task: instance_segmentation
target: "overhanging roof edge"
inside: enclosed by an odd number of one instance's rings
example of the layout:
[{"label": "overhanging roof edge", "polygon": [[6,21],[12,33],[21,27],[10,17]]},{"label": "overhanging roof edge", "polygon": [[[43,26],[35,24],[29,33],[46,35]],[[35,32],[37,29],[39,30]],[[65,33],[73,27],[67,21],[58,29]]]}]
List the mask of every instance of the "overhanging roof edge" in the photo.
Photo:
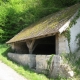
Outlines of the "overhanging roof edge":
[{"label": "overhanging roof edge", "polygon": [[60,34],[66,30],[69,26],[71,22],[77,15],[79,10],[77,10],[77,12],[65,23],[59,30],[59,32]]}]

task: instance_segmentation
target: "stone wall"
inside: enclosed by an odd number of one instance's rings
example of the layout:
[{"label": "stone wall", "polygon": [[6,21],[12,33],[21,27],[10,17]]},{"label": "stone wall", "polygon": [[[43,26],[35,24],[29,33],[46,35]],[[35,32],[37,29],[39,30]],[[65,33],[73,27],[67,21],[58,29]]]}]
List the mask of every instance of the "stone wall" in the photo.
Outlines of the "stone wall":
[{"label": "stone wall", "polygon": [[66,37],[60,34],[58,40],[59,38],[59,54],[64,53],[69,53],[69,49],[68,42]]},{"label": "stone wall", "polygon": [[[64,61],[62,60],[61,56],[57,55],[54,55],[52,58],[49,71],[48,73],[50,77],[55,78],[57,78],[59,76],[66,78],[73,77],[74,75],[74,73],[68,64],[62,62]],[[36,71],[39,72],[47,74],[47,71],[45,70],[49,69],[46,67],[48,66],[47,61],[50,60],[50,59],[52,55],[36,55]]]},{"label": "stone wall", "polygon": [[39,72],[45,72],[45,71],[47,68],[47,62],[50,58],[51,55],[40,55],[28,54],[24,54],[12,53],[8,53],[8,58],[16,62],[21,65],[26,66],[27,65],[31,68],[36,68],[36,71]]},{"label": "stone wall", "polygon": [[47,68],[47,62],[50,58],[51,55],[36,55],[36,68],[37,72],[43,72],[44,73]]},{"label": "stone wall", "polygon": [[78,47],[76,39],[76,37],[80,32],[80,17],[76,20],[76,24],[72,26],[70,30],[70,36],[71,34],[70,38],[71,36],[70,42],[70,46],[72,54],[73,53],[75,53]]},{"label": "stone wall", "polygon": [[58,76],[66,78],[69,78],[74,76],[74,73],[68,64],[64,63],[63,62],[62,58],[58,55],[54,55],[52,62],[52,64],[50,68],[50,77],[57,78]]},{"label": "stone wall", "polygon": [[10,44],[12,48],[13,51],[14,49],[14,52],[19,53],[26,54],[30,53],[29,52],[28,48],[25,42],[18,42]]},{"label": "stone wall", "polygon": [[[48,71],[47,65],[48,67],[47,61],[49,61],[52,55],[40,55],[26,54],[22,54],[12,53],[8,53],[8,57],[12,60],[16,62],[21,65],[26,66],[27,65],[31,68],[35,68],[36,70],[34,71],[38,71],[36,72],[47,74],[47,69]],[[49,71],[48,73],[50,76],[51,77],[55,78],[59,76],[60,74],[60,76],[68,78],[69,77],[73,77],[74,73],[73,72],[69,66],[68,64],[64,64],[60,56],[58,55],[54,55],[52,58]]]},{"label": "stone wall", "polygon": [[50,68],[50,77],[54,77],[54,78],[58,77],[60,69],[60,66],[62,62],[61,57],[58,55],[54,55],[52,62],[52,64]]},{"label": "stone wall", "polygon": [[22,54],[12,53],[8,53],[8,58],[16,62],[21,65],[26,66],[27,65],[31,68],[35,68],[36,66],[36,62],[35,57],[37,56],[30,54]]}]

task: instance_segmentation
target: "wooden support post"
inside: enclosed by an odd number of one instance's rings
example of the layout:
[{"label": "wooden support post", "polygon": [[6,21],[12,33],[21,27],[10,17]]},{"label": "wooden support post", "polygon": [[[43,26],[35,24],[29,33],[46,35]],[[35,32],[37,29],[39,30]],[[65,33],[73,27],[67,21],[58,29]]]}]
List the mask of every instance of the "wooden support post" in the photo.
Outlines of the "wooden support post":
[{"label": "wooden support post", "polygon": [[36,47],[40,42],[41,41],[36,41],[35,46],[34,44],[32,50],[33,48],[33,52]]},{"label": "wooden support post", "polygon": [[29,50],[29,53],[32,54],[33,50],[33,45],[34,47],[35,40],[28,40],[30,41],[26,41],[27,46]]}]

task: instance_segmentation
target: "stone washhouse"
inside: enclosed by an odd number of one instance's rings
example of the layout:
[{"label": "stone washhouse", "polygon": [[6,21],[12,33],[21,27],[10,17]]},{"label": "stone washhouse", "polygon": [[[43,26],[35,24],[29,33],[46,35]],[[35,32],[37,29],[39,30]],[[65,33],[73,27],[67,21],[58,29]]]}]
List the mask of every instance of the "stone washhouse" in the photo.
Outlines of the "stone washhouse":
[{"label": "stone washhouse", "polygon": [[[43,18],[39,21],[31,25],[24,29],[20,32],[7,42],[8,45],[9,43],[11,47],[14,51],[14,53],[8,53],[8,57],[22,65],[27,65],[31,68],[35,68],[38,71],[42,71],[47,69],[47,60],[49,60],[50,56],[53,54],[58,55],[62,53],[68,53],[70,52],[68,44],[68,40],[67,39],[64,35],[64,34],[69,26],[70,22],[75,18],[78,13],[79,4],[76,4],[70,7],[66,8],[65,9],[50,15]],[[74,42],[77,34],[80,32],[80,22],[79,24],[80,18],[76,21],[78,22],[74,25],[73,26],[70,30],[71,39],[70,42],[71,51],[74,52],[76,51],[77,46],[75,45],[78,45]],[[60,60],[60,59],[61,58],[57,59]]]}]

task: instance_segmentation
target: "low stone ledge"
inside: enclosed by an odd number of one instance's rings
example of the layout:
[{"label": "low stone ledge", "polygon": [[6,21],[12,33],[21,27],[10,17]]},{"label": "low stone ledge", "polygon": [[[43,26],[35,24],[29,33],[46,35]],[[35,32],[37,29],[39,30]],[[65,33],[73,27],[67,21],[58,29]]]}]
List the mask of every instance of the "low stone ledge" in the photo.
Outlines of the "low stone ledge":
[{"label": "low stone ledge", "polygon": [[26,66],[27,65],[31,68],[35,67],[36,66],[36,62],[35,58],[36,56],[32,54],[24,54],[12,53],[8,53],[8,58],[16,62],[21,65]]}]

